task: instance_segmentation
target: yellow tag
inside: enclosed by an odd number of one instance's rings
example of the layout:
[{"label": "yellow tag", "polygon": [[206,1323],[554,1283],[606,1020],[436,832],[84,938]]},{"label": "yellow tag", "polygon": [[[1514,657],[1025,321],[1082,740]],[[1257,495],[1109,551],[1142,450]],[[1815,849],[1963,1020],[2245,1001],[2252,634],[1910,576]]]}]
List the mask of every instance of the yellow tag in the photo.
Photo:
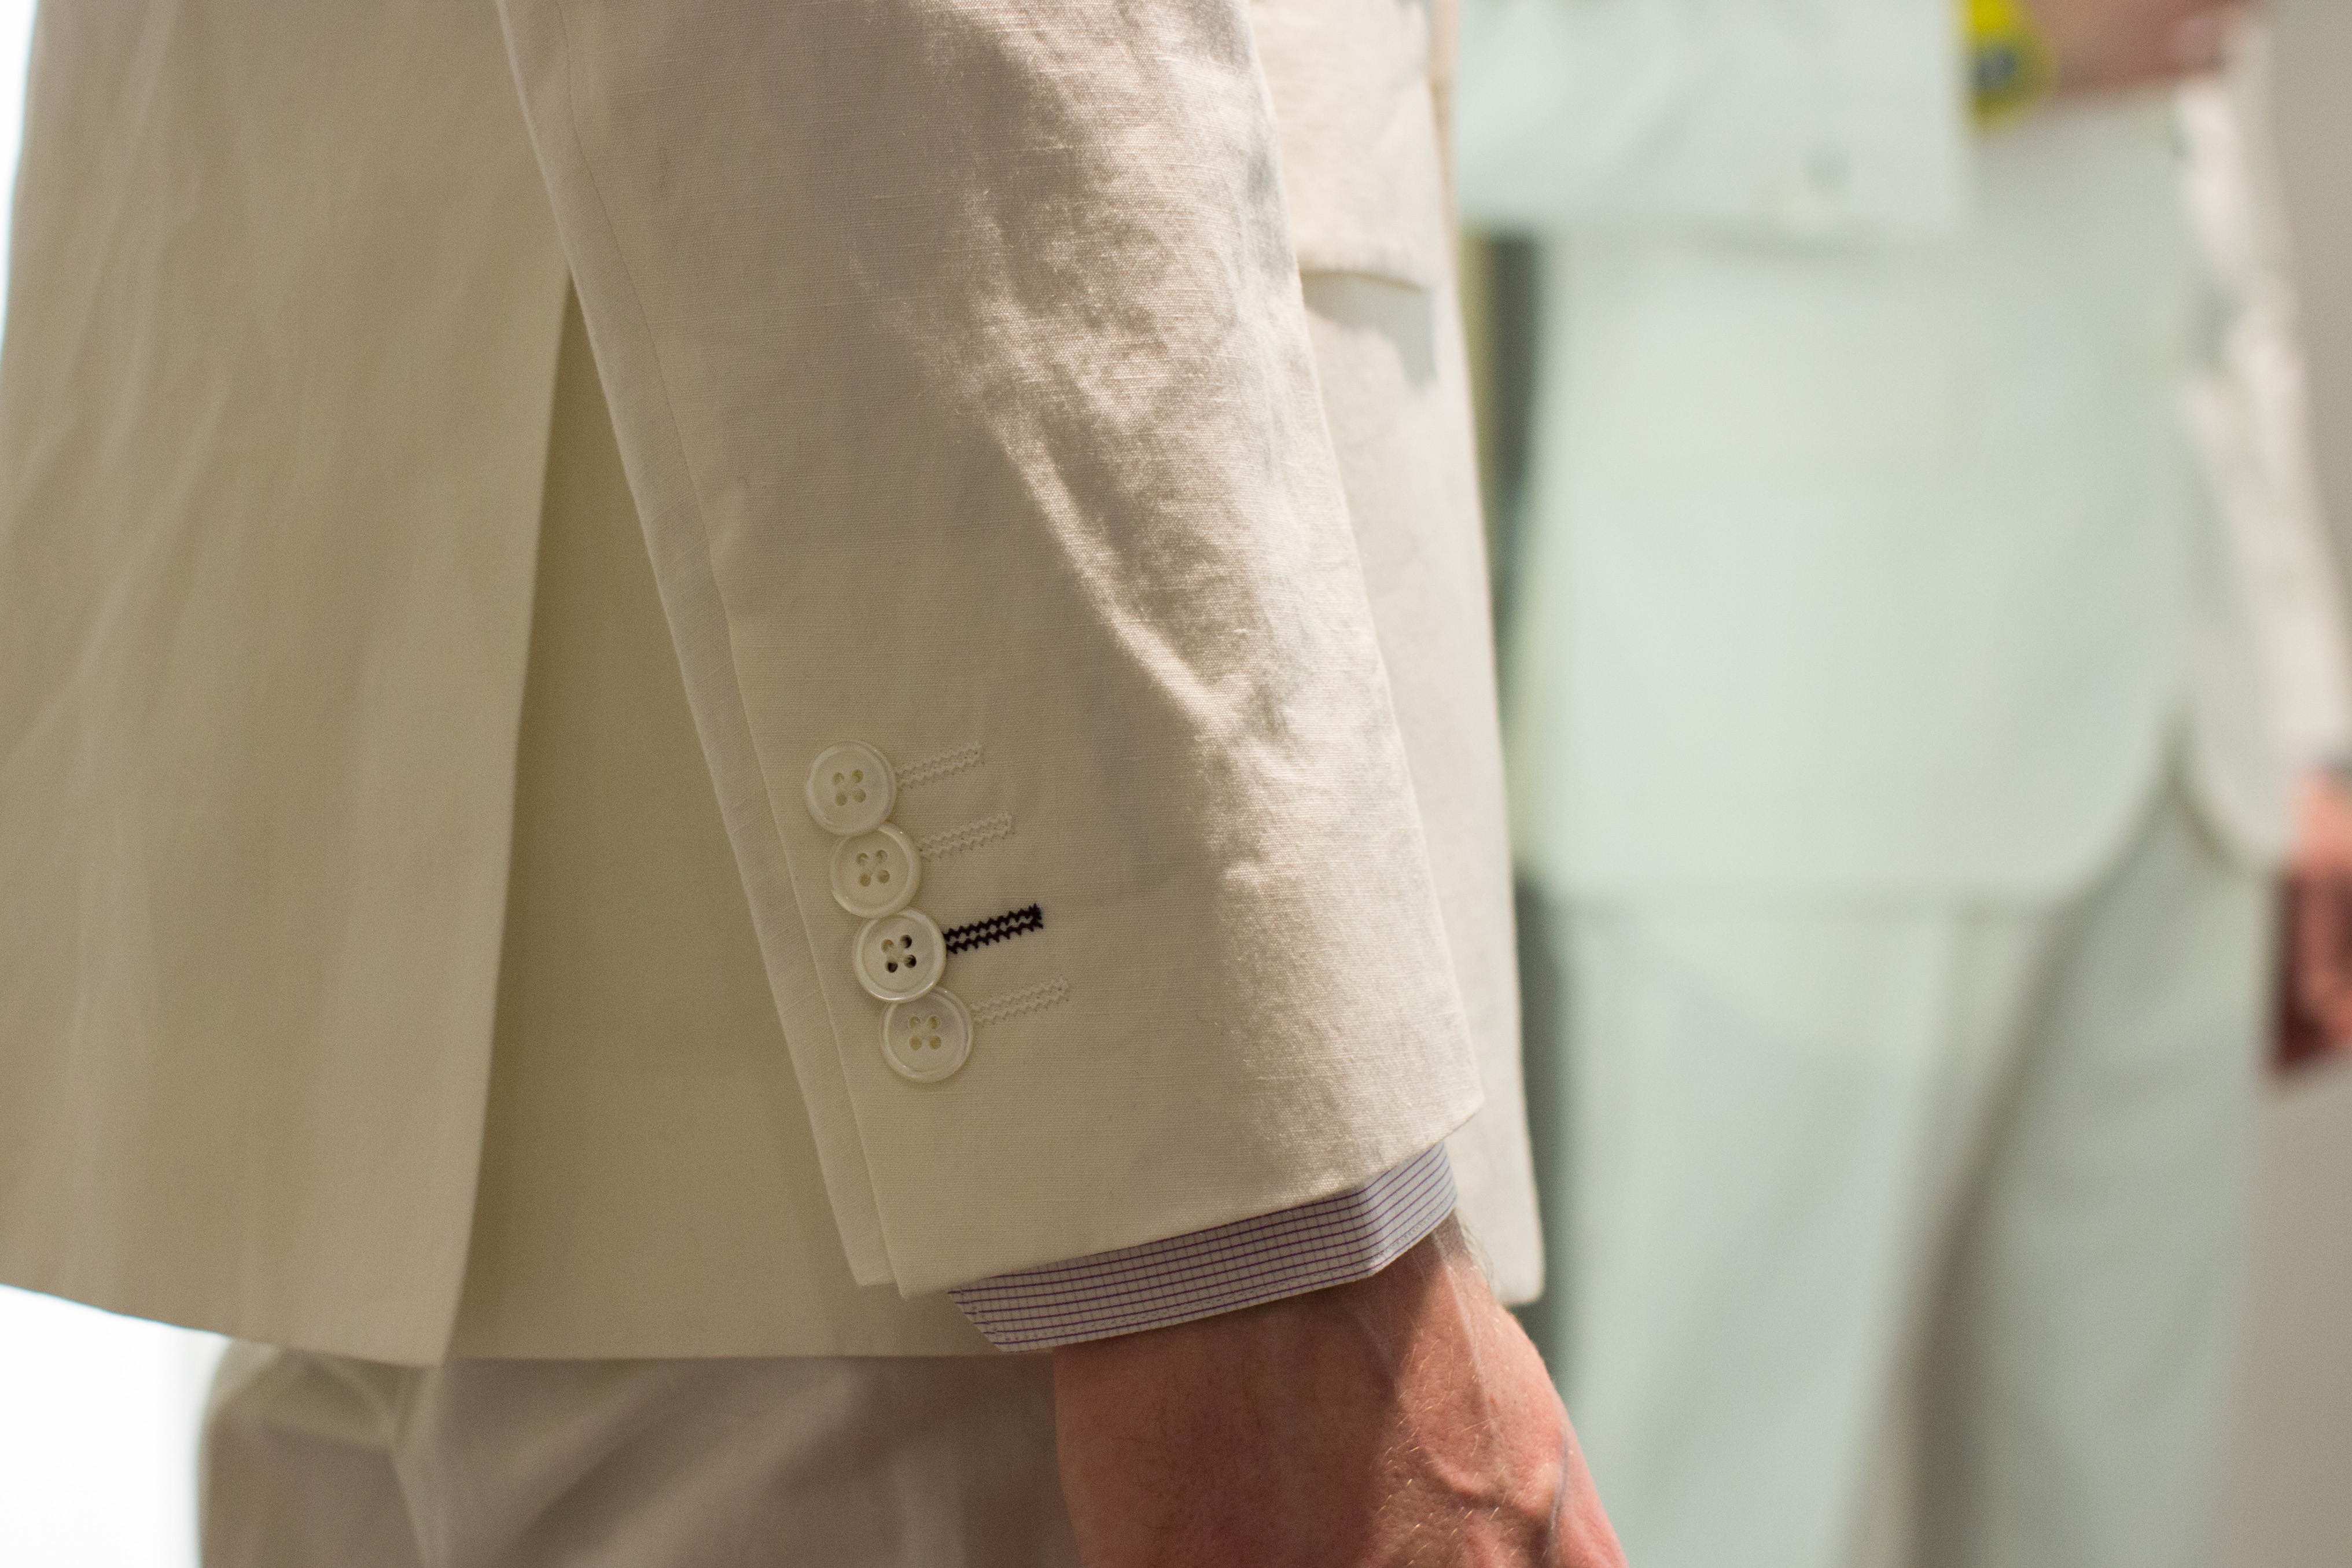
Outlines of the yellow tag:
[{"label": "yellow tag", "polygon": [[2035,108],[2050,90],[2055,79],[2055,58],[2039,25],[2021,0],[1963,0],[1973,106],[1979,123],[1991,124],[2013,119]]}]

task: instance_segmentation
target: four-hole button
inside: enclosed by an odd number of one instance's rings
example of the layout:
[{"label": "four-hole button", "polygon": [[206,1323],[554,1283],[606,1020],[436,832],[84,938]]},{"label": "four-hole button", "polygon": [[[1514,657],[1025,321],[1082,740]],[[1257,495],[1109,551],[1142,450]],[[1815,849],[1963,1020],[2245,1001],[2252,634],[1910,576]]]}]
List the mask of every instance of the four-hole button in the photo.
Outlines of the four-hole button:
[{"label": "four-hole button", "polygon": [[921,867],[914,843],[905,832],[893,824],[884,823],[871,831],[839,840],[831,858],[830,877],[832,890],[839,905],[851,914],[870,920],[897,912],[912,900],[920,884]]},{"label": "four-hole button", "polygon": [[936,985],[943,971],[946,956],[944,939],[932,919],[917,910],[907,910],[867,922],[859,931],[853,948],[853,966],[858,981],[870,994],[887,1003],[919,997]]},{"label": "four-hole button", "polygon": [[970,1054],[973,1026],[966,1005],[951,991],[935,989],[916,1000],[895,1003],[887,1010],[883,1029],[883,1048],[887,1062],[902,1077],[919,1083],[937,1082],[958,1072]]},{"label": "four-hole button", "polygon": [[896,781],[888,762],[877,749],[863,742],[852,742],[831,745],[818,755],[804,786],[806,804],[814,820],[828,832],[845,837],[866,834],[887,822],[895,806]]}]

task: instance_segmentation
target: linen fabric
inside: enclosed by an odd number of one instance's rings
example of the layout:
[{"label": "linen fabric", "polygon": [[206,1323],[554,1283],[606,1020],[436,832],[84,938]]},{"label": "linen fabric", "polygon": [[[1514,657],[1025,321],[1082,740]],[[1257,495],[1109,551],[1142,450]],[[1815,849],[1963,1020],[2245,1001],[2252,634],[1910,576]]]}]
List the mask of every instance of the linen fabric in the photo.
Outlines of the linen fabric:
[{"label": "linen fabric", "polygon": [[[1416,5],[1192,5],[1141,20],[940,1],[847,9],[516,7],[504,51],[479,8],[426,5],[362,18],[221,0],[139,15],[60,4],[41,18],[0,405],[0,871],[25,895],[0,911],[0,1045],[16,1093],[0,1111],[0,1277],[122,1310],[371,1358],[970,1352],[944,1286],[1259,1215],[1362,1185],[1495,1105],[1448,1144],[1467,1218],[1519,1295],[1538,1278],[1517,1097],[1499,781],[1467,424],[1438,187],[1366,149],[1433,138],[1428,16]],[[951,924],[1037,904],[1044,929],[956,957],[948,984],[972,1003],[1055,997],[988,1025],[954,1079],[916,1086],[888,1071],[799,786],[822,746],[856,738],[898,760],[977,759],[908,793],[910,827],[967,845],[927,869],[923,907]],[[569,274],[649,554],[667,647],[614,540],[612,477],[583,479],[586,392],[562,368]],[[1291,99],[1283,72],[1309,68],[1363,85]],[[658,759],[615,750],[635,719],[673,749]],[[680,696],[707,772],[682,766]]]},{"label": "linen fabric", "polygon": [[[577,306],[568,309],[558,366],[530,654],[518,746],[515,825],[482,1165],[452,1351],[463,1356],[622,1354],[652,1344],[670,1354],[735,1355],[814,1345],[835,1353],[973,1353],[985,1348],[934,1295],[906,1301],[887,1287],[858,1287],[841,1266],[792,1075],[777,1071],[782,1049],[730,851],[709,785]],[[1301,1257],[1231,1307],[1367,1276],[1394,1255],[1380,1247],[1337,1264],[1320,1248],[1320,1204],[1251,1221]],[[1131,1329],[1156,1312],[1201,1316],[1179,1260],[1158,1292],[1062,1323],[1071,1341]],[[1412,1245],[1454,1206],[1450,1173],[1440,1203],[1415,1205],[1418,1230],[1376,1227],[1381,1240]],[[1026,994],[1004,971],[1014,952],[984,950],[964,969]],[[1196,1238],[1176,1237],[1128,1251],[1190,1258]],[[922,823],[924,773],[909,769],[910,820]],[[985,1026],[1003,1040],[1032,1006]],[[681,1300],[675,1280],[724,1280]],[[1399,1170],[1446,1160],[1442,1145]],[[986,1017],[998,994],[972,991]],[[951,852],[929,849],[936,878]]]},{"label": "linen fabric", "polygon": [[478,1178],[448,1354],[473,1359],[520,1356],[984,1353],[987,1347],[945,1300],[855,1281],[841,1247],[723,822],[709,783],[577,305],[568,307],[558,353],[525,685],[515,748],[513,825]]},{"label": "linen fabric", "polygon": [[2042,908],[1918,901],[1860,908],[1703,897],[1574,900],[1556,942],[1570,987],[1562,1107],[1571,1130],[1566,1286],[1533,1309],[1564,1355],[1562,1384],[1629,1559],[1664,1568],[1739,1562],[1767,1568],[1914,1563],[1944,1568],[2200,1568],[2215,1561],[2257,1105],[2269,889],[2175,788],[2147,812],[2126,847],[2082,894]]},{"label": "linen fabric", "polygon": [[778,1564],[828,1568],[1049,1568],[1078,1562],[1055,1462],[1050,1362],[1044,1357],[925,1359],[807,1357],[682,1361],[456,1361],[422,1370],[237,1342],[224,1356],[207,1413],[201,1453],[204,1568],[642,1568],[646,1565]]},{"label": "linen fabric", "polygon": [[[695,9],[522,5],[505,11],[520,87],[718,789],[813,1121],[856,1135],[863,1166],[827,1166],[854,1273],[913,1292],[1231,1221],[1351,1186],[1426,1148],[1476,1109],[1477,1087],[1404,755],[1320,406],[1281,194],[1283,168],[1245,13],[1220,5],[1108,16],[992,5],[840,12],[748,5]],[[821,879],[833,840],[799,806],[797,783],[823,747],[853,737],[908,759],[977,741],[992,761],[937,786],[951,822],[1010,812],[1022,827],[990,856],[992,897],[966,910],[934,885],[923,903],[945,923],[1041,901],[1048,931],[1008,949],[1071,980],[1051,1050],[1003,1046],[940,1086],[908,1085],[868,1048],[880,1016],[839,956],[857,930]],[[877,121],[879,99],[924,108]]]}]

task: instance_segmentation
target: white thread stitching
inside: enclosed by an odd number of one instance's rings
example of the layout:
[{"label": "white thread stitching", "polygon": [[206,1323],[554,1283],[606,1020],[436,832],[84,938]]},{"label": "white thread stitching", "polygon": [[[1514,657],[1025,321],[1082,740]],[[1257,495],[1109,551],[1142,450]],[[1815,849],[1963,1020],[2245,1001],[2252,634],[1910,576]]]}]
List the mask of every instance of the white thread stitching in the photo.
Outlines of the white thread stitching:
[{"label": "white thread stitching", "polygon": [[1009,812],[925,837],[918,841],[918,851],[925,862],[975,848],[1009,836],[1014,826]]},{"label": "white thread stitching", "polygon": [[897,782],[900,788],[916,787],[979,765],[982,761],[982,746],[977,743],[968,743],[912,763],[897,774]]},{"label": "white thread stitching", "polygon": [[1071,991],[1066,978],[1057,977],[1049,981],[971,1006],[969,1011],[975,1025],[996,1023],[1067,1001]]}]

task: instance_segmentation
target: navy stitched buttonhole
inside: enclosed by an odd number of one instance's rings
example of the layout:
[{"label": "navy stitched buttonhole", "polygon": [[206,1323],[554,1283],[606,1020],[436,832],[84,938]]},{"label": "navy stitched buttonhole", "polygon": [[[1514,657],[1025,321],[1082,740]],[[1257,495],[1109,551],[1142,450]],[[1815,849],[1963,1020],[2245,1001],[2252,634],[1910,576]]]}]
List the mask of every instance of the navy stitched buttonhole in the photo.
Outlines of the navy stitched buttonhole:
[{"label": "navy stitched buttonhole", "polygon": [[1026,907],[977,921],[948,929],[942,933],[946,951],[952,954],[1044,929],[1041,907],[1034,903]]}]

